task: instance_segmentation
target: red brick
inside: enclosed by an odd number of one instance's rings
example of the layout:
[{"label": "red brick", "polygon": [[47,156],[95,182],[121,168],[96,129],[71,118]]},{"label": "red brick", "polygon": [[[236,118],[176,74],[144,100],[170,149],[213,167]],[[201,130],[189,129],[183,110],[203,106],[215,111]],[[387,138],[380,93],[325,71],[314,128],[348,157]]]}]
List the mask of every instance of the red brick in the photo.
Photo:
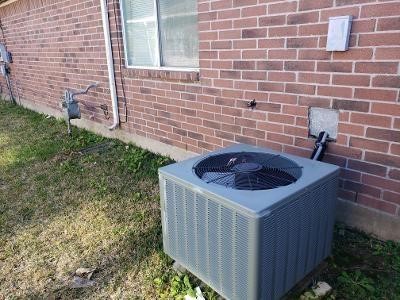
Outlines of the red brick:
[{"label": "red brick", "polygon": [[217,14],[217,18],[221,20],[222,19],[231,19],[240,17],[240,9],[229,9],[231,10],[226,10],[218,11]]},{"label": "red brick", "polygon": [[235,141],[239,143],[243,143],[252,145],[256,144],[256,139],[252,137],[249,137],[241,135],[235,135]]},{"label": "red brick", "polygon": [[347,98],[351,98],[352,96],[352,89],[350,88],[345,87],[329,86],[318,86],[317,94],[323,96],[340,97]]},{"label": "red brick", "polygon": [[370,20],[356,20],[352,22],[351,28],[351,32],[353,33],[370,32],[374,32],[376,20],[374,19]]},{"label": "red brick", "polygon": [[287,48],[316,48],[318,44],[318,39],[315,37],[303,37],[299,38],[295,37],[297,38],[287,38],[287,40],[286,44]]},{"label": "red brick", "polygon": [[234,88],[240,90],[256,90],[257,88],[257,82],[253,81],[243,80],[241,81],[235,81],[234,84]]},{"label": "red brick", "polygon": [[400,129],[400,118],[395,118],[393,127],[399,129]]},{"label": "red brick", "polygon": [[400,193],[392,193],[394,192],[385,191],[383,194],[383,200],[399,205],[400,205]]},{"label": "red brick", "polygon": [[233,6],[236,7],[251,5],[253,5],[257,4],[257,0],[233,0]]},{"label": "red brick", "polygon": [[294,82],[296,79],[296,74],[293,72],[270,72],[272,71],[268,72],[268,79],[269,81],[288,82]]},{"label": "red brick", "polygon": [[332,83],[336,85],[356,86],[369,86],[370,82],[370,76],[366,75],[344,75],[334,74],[333,77]]},{"label": "red brick", "polygon": [[[393,143],[390,147],[390,151],[392,154],[400,156],[400,144],[397,144]],[[398,141],[396,142],[400,142],[400,140]]]},{"label": "red brick", "polygon": [[283,126],[285,125],[275,123],[267,122],[258,122],[257,125],[257,129],[258,129],[271,132],[279,133],[283,133]]},{"label": "red brick", "polygon": [[268,14],[274,14],[290,12],[295,12],[297,9],[297,1],[292,1],[290,2],[286,1],[282,2],[284,3],[277,3],[269,4],[268,7]]},{"label": "red brick", "polygon": [[367,128],[366,136],[380,140],[385,140],[395,142],[399,142],[400,140],[400,131],[396,130],[383,129],[375,128],[369,127],[371,128]]},{"label": "red brick", "polygon": [[267,116],[268,121],[280,123],[289,124],[294,124],[295,117],[290,115],[286,115],[273,113],[268,113],[268,118]]},{"label": "red brick", "polygon": [[220,40],[231,39],[239,39],[241,36],[241,30],[237,29],[230,29],[232,30],[227,30],[219,31],[218,33],[218,37]]},{"label": "red brick", "polygon": [[280,104],[264,102],[260,101],[258,102],[257,103],[257,110],[259,110],[271,112],[280,112],[281,110],[281,106]]},{"label": "red brick", "polygon": [[241,73],[240,71],[226,70],[221,70],[220,73],[220,78],[238,79],[242,78],[241,77]]},{"label": "red brick", "polygon": [[389,115],[399,116],[400,114],[400,105],[396,104],[377,103],[373,103],[372,106],[372,113],[376,113],[380,114]]},{"label": "red brick", "polygon": [[308,49],[306,50],[299,50],[299,59],[312,60],[329,60],[331,56],[331,53],[324,50],[316,50]]},{"label": "red brick", "polygon": [[262,91],[266,91],[283,92],[284,90],[284,85],[283,83],[269,82],[259,82],[258,85],[258,90]]},{"label": "red brick", "polygon": [[242,133],[244,136],[257,138],[261,139],[265,139],[265,132],[260,130],[249,128],[243,128],[243,132]]},{"label": "red brick", "polygon": [[400,47],[389,47],[387,48],[378,48],[376,49],[375,58],[379,60],[384,60],[391,59],[395,60],[396,59],[400,59]]},{"label": "red brick", "polygon": [[326,98],[308,97],[299,97],[299,105],[312,107],[316,107],[329,108],[330,106],[330,100]]},{"label": "red brick", "polygon": [[356,193],[352,191],[348,191],[343,189],[339,189],[338,193],[338,197],[341,199],[344,199],[350,201],[355,201],[356,199]]},{"label": "red brick", "polygon": [[352,123],[355,123],[367,125],[381,127],[385,127],[387,128],[391,126],[391,118],[386,116],[374,115],[370,114],[370,113],[366,114],[360,113],[352,113],[351,115],[351,119],[350,119]]},{"label": "red brick", "polygon": [[364,127],[359,125],[348,124],[344,123],[339,123],[338,128],[338,132],[342,134],[349,134],[355,136],[364,136]]},{"label": "red brick", "polygon": [[215,133],[216,137],[218,137],[222,139],[230,140],[234,140],[234,134],[222,131],[217,130]]},{"label": "red brick", "polygon": [[400,33],[393,33],[381,32],[383,33],[367,34],[360,34],[359,36],[358,45],[362,47],[369,46],[383,46],[396,45],[400,45]]},{"label": "red brick", "polygon": [[312,10],[316,9],[327,8],[333,6],[333,0],[322,0],[316,1],[304,0],[300,0],[299,5],[299,10]]},{"label": "red brick", "polygon": [[377,188],[369,186],[361,183],[349,181],[345,181],[344,183],[344,187],[346,190],[355,191],[353,192],[369,195],[379,199],[381,191],[381,190]]},{"label": "red brick", "polygon": [[258,61],[257,64],[257,70],[283,70],[283,63],[280,61]]},{"label": "red brick", "polygon": [[358,17],[359,13],[359,8],[357,7],[345,7],[347,8],[342,8],[330,9],[322,10],[321,14],[320,19],[321,22],[328,21],[329,17],[332,17],[346,15],[352,15],[355,20]]},{"label": "red brick", "polygon": [[348,168],[360,171],[364,173],[368,173],[380,176],[386,176],[387,168],[380,165],[373,164],[357,160],[351,160],[351,158],[348,162]]},{"label": "red brick", "polygon": [[251,128],[255,128],[256,126],[256,121],[254,120],[252,120],[244,118],[237,118],[239,117],[235,118],[235,124],[238,125]]},{"label": "red brick", "polygon": [[392,90],[376,89],[371,89],[357,88],[355,89],[354,98],[355,98],[371,100],[380,101],[396,101],[397,97],[397,91]]},{"label": "red brick", "polygon": [[383,153],[366,152],[365,155],[365,160],[368,161],[384,165],[394,167],[400,168],[400,157],[391,155],[381,154]]},{"label": "red brick", "polygon": [[218,1],[213,1],[211,4],[211,10],[218,10],[223,9],[232,8],[232,1],[226,0],[220,0]]},{"label": "red brick", "polygon": [[258,22],[256,17],[252,17],[248,18],[242,18],[233,20],[233,27],[236,28],[244,28],[257,27],[257,24]]},{"label": "red brick", "polygon": [[360,73],[366,73],[385,74],[395,74],[397,73],[398,63],[392,62],[356,62],[355,68],[355,72]]},{"label": "red brick", "polygon": [[259,25],[260,27],[273,26],[284,25],[286,22],[286,16],[282,15],[277,15],[279,16],[267,16],[259,18]]},{"label": "red brick", "polygon": [[328,29],[328,24],[326,23],[324,24],[306,24],[299,27],[299,32],[297,33],[301,36],[318,35],[324,35],[327,33]]},{"label": "red brick", "polygon": [[266,5],[259,5],[255,6],[247,7],[241,9],[241,17],[260,16],[265,15],[266,13]]},{"label": "red brick", "polygon": [[242,55],[242,59],[265,59],[266,57],[266,51],[263,49],[258,49],[254,50],[243,50]]},{"label": "red brick", "polygon": [[295,36],[297,33],[297,26],[293,25],[294,26],[276,27],[269,27],[268,30],[268,36],[271,37],[280,37]]},{"label": "red brick", "polygon": [[388,202],[375,199],[371,197],[369,197],[365,195],[358,195],[357,199],[357,203],[380,210],[393,215],[396,213],[397,206],[393,204]]},{"label": "red brick", "polygon": [[256,80],[266,80],[267,76],[267,73],[263,71],[243,71],[242,73],[242,77],[243,79]]},{"label": "red brick", "polygon": [[253,61],[234,61],[233,63],[233,67],[234,69],[247,70],[254,70],[255,68],[255,62]]},{"label": "red brick", "polygon": [[329,84],[330,82],[330,74],[312,73],[304,73],[300,72],[298,75],[298,81],[301,82],[314,83],[325,84]]},{"label": "red brick", "polygon": [[399,30],[400,30],[400,17],[392,17],[394,18],[390,18],[380,19],[378,21],[377,30],[380,31]]},{"label": "red brick", "polygon": [[372,81],[372,86],[379,87],[385,87],[396,88],[400,88],[400,76],[375,76]]},{"label": "red brick", "polygon": [[400,186],[398,182],[399,181],[396,181],[368,174],[364,174],[363,176],[362,174],[362,182],[366,184],[384,189],[395,192],[400,193]]},{"label": "red brick", "polygon": [[338,166],[344,168],[346,164],[346,159],[340,156],[332,155],[329,152],[325,154],[324,159],[325,162],[337,165]]},{"label": "red brick", "polygon": [[304,94],[311,95],[315,94],[315,87],[314,85],[298,84],[287,83],[285,88],[285,92],[287,93],[298,94]]},{"label": "red brick", "polygon": [[258,48],[266,48],[270,49],[275,48],[283,48],[285,44],[285,39],[283,38],[270,38],[268,39],[262,39],[258,40]]},{"label": "red brick", "polygon": [[246,39],[251,38],[259,38],[266,37],[267,33],[267,29],[265,28],[258,28],[256,29],[243,29],[242,32],[242,38]]},{"label": "red brick", "polygon": [[400,169],[391,169],[389,172],[389,178],[397,180],[400,180]]},{"label": "red brick", "polygon": [[270,102],[279,103],[295,104],[297,101],[297,97],[296,95],[284,94],[279,94],[271,93],[269,96],[269,100]]},{"label": "red brick", "polygon": [[277,50],[273,49],[275,50],[268,50],[268,59],[296,59],[297,53],[298,52],[294,49],[281,49]]},{"label": "red brick", "polygon": [[357,4],[361,4],[371,2],[375,2],[375,0],[336,0],[336,4],[337,6],[341,6]]},{"label": "red brick", "polygon": [[222,114],[225,115],[229,115],[239,117],[243,116],[242,115],[242,109],[230,107],[222,107]]},{"label": "red brick", "polygon": [[360,16],[363,18],[370,17],[375,17],[390,16],[397,15],[400,10],[400,3],[396,1],[390,3],[375,4],[371,5],[367,5],[362,7]]},{"label": "red brick", "polygon": [[361,173],[357,171],[346,169],[341,169],[340,172],[340,176],[342,179],[346,179],[350,181],[356,182],[360,182],[361,178]]},{"label": "red brick", "polygon": [[363,152],[359,149],[350,148],[346,146],[339,145],[338,143],[331,143],[329,146],[328,153],[331,154],[348,158],[361,159],[362,153]]},{"label": "red brick", "polygon": [[336,60],[352,60],[350,61],[359,60],[368,60],[372,58],[373,53],[373,49],[366,48],[362,48],[358,49],[356,48],[352,48],[347,51],[343,52],[333,52],[333,59]]},{"label": "red brick", "polygon": [[267,140],[277,142],[284,144],[289,144],[289,145],[293,144],[293,138],[294,137],[281,134],[277,134],[269,132],[267,132]]},{"label": "red brick", "polygon": [[296,105],[284,105],[283,108],[282,112],[285,114],[307,117],[308,115],[308,109],[307,107],[303,107]]},{"label": "red brick", "polygon": [[315,62],[313,61],[285,61],[284,65],[284,69],[287,71],[314,71],[315,67]]},{"label": "red brick", "polygon": [[317,65],[317,71],[320,72],[344,72],[349,73],[347,72],[352,72],[352,63],[350,62],[318,62]]},{"label": "red brick", "polygon": [[218,20],[220,21],[215,21],[211,23],[211,29],[214,30],[219,30],[226,29],[224,30],[231,29],[233,28],[232,24],[233,25],[231,20]]},{"label": "red brick", "polygon": [[301,137],[308,137],[308,128],[304,127],[294,126],[285,125],[284,128],[284,133],[290,135],[290,136]]},{"label": "red brick", "polygon": [[315,11],[313,12],[301,13],[293,14],[289,14],[287,17],[287,24],[291,25],[295,24],[299,24],[314,23],[318,21],[319,17],[319,12]]}]

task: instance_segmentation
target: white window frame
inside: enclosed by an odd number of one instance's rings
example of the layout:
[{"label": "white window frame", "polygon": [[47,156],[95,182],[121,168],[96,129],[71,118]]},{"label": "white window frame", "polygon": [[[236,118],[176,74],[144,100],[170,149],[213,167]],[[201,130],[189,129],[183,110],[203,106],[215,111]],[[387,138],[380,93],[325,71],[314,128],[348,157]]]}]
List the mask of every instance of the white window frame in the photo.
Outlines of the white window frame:
[{"label": "white window frame", "polygon": [[[200,68],[186,67],[180,67],[162,66],[161,64],[162,60],[161,55],[162,57],[162,46],[160,40],[159,14],[158,4],[158,0],[148,0],[154,2],[154,8],[156,12],[156,19],[157,37],[156,35],[157,43],[157,53],[158,51],[157,60],[157,66],[134,66],[128,64],[126,36],[125,25],[125,19],[122,2],[128,0],[120,0],[121,22],[122,26],[123,42],[124,53],[125,63],[125,67],[129,69],[137,69],[162,70],[169,71],[198,72]],[[192,1],[198,1],[194,0]]]}]

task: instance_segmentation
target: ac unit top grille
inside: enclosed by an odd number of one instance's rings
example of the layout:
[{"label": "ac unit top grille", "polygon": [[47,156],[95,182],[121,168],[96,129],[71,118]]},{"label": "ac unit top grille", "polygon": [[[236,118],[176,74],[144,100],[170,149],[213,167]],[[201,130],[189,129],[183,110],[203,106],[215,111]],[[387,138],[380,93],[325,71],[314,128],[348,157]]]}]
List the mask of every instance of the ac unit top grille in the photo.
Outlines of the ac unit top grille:
[{"label": "ac unit top grille", "polygon": [[301,167],[291,160],[278,154],[274,154],[258,152],[244,152],[233,152],[214,155],[206,157],[194,165],[193,169],[196,175],[204,181],[208,183],[212,183],[239,190],[267,190],[289,185],[297,181],[301,175]]}]

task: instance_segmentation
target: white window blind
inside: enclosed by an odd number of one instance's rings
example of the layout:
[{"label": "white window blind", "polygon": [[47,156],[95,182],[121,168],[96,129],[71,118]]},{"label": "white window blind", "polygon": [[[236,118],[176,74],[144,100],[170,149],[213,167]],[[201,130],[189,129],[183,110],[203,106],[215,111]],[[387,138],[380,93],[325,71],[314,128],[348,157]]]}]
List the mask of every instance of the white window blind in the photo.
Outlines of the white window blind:
[{"label": "white window blind", "polygon": [[124,28],[124,40],[126,61],[128,66],[136,67],[163,67],[194,68],[198,68],[198,40],[197,17],[197,0],[121,0],[122,17]]}]

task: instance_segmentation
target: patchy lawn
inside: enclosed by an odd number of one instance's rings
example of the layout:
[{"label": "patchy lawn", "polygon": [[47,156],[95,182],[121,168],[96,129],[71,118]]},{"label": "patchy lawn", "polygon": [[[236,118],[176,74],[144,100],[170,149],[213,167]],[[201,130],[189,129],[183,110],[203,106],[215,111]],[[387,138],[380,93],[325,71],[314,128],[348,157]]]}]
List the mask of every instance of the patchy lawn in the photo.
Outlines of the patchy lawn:
[{"label": "patchy lawn", "polygon": [[[159,205],[157,168],[170,163],[169,159],[118,141],[106,139],[73,127],[73,138],[66,137],[66,125],[57,120],[0,102],[0,299],[78,299],[161,299],[172,299],[184,295],[191,285],[200,284],[193,278],[178,276],[171,268],[171,260],[162,253],[161,227]],[[318,279],[325,280],[335,288],[334,294],[339,299],[400,299],[400,245],[392,242],[383,243],[370,237],[339,226],[336,230],[333,256]],[[70,283],[75,270],[80,267],[93,267],[97,269],[93,276],[97,284],[92,287],[80,289],[70,289]],[[216,299],[217,295],[205,287],[207,299]],[[303,292],[295,293],[290,298],[296,298]]]}]

